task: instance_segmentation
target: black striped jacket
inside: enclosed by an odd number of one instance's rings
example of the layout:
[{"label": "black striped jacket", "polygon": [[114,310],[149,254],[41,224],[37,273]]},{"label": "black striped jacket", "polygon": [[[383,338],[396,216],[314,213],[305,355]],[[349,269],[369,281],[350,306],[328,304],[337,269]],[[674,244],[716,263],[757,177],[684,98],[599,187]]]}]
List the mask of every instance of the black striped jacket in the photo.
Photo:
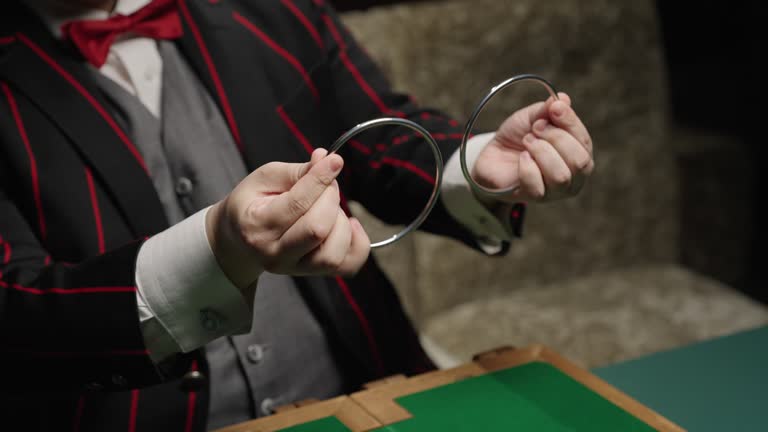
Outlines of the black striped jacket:
[{"label": "black striped jacket", "polygon": [[[114,121],[80,57],[70,47],[52,37],[42,22],[15,0],[4,2],[0,10],[0,429],[38,431],[203,431],[207,406],[206,386],[181,389],[179,377],[193,369],[207,370],[201,352],[180,356],[161,371],[150,361],[138,326],[134,276],[136,255],[144,239],[166,228],[167,222],[139,151]],[[179,0],[184,36],[176,43],[217,102],[250,170],[270,161],[306,161],[312,148],[328,145],[345,130],[359,122],[384,115],[410,118],[435,132],[446,156],[456,149],[461,135],[457,123],[435,111],[420,109],[406,96],[393,92],[376,67],[358,47],[323,0]],[[394,372],[415,373],[431,367],[392,287],[372,259],[356,277],[329,279],[330,290],[303,279],[296,279],[306,300],[333,342],[340,361],[357,383]],[[358,201],[388,223],[407,223],[418,213],[434,185],[431,153],[413,134],[394,129],[380,129],[360,136],[341,151],[347,163],[340,183],[345,199]],[[438,205],[423,228],[472,244],[472,237]]]}]

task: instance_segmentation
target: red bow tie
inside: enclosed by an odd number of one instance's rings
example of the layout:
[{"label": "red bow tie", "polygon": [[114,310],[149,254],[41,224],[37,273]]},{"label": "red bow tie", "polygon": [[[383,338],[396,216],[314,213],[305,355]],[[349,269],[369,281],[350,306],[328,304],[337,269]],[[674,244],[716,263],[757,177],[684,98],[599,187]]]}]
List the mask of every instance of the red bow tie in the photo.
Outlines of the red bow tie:
[{"label": "red bow tie", "polygon": [[87,61],[99,68],[105,63],[111,46],[115,39],[120,35],[129,32],[138,35],[155,39],[173,39],[181,37],[183,32],[175,0],[155,0],[130,15],[126,16],[118,14],[106,20],[90,20],[70,22],[62,25],[62,34],[75,45]]}]

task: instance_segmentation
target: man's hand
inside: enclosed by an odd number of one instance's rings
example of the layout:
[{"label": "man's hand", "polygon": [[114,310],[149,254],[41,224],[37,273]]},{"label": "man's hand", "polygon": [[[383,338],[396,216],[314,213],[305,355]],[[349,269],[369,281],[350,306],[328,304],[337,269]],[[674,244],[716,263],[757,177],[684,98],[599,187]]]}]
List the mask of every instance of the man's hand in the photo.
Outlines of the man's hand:
[{"label": "man's hand", "polygon": [[298,275],[321,274],[355,274],[367,259],[370,248],[370,240],[359,222],[353,218],[348,218],[340,207],[340,195],[336,178],[343,166],[343,159],[336,154],[328,156],[324,148],[313,152],[310,163],[296,164],[274,162],[264,165],[250,174],[222,201],[213,206],[207,215],[206,228],[213,251],[223,271],[237,287],[243,290],[252,285],[264,270],[279,274]]},{"label": "man's hand", "polygon": [[559,93],[559,100],[552,99],[531,105],[516,112],[504,121],[493,138],[480,153],[472,171],[473,179],[481,185],[494,189],[518,186],[517,190],[500,199],[508,202],[553,200],[575,195],[581,188],[585,180],[592,172],[594,168],[592,141],[586,128],[571,106],[570,98],[564,93]]}]

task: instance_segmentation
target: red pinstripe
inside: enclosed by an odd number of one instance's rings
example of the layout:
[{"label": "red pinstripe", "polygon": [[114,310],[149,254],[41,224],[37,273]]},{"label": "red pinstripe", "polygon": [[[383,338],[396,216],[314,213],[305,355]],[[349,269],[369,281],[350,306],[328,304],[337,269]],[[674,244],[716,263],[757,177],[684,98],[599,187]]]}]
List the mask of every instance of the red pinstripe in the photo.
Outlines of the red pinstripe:
[{"label": "red pinstripe", "polygon": [[135,432],[136,428],[136,423],[138,408],[139,394],[139,390],[131,390],[131,403],[129,421],[128,428],[128,432]]},{"label": "red pinstripe", "polygon": [[197,392],[190,392],[188,397],[187,406],[187,416],[185,425],[184,432],[191,432],[193,427],[194,423],[193,424],[196,402],[197,396]]},{"label": "red pinstripe", "polygon": [[[434,186],[436,180],[430,175],[417,166],[409,162],[389,157],[384,157],[379,161],[375,160],[370,162],[370,166],[377,170],[383,165],[389,165],[408,170],[422,178]],[[352,147],[363,154],[370,155],[372,151],[358,142],[350,140],[349,142]],[[377,146],[377,150],[386,150],[386,146],[379,144]]]},{"label": "red pinstripe", "polygon": [[15,42],[16,38],[12,36],[7,36],[5,37],[1,37],[0,40],[0,45],[4,45],[9,44]]},{"label": "red pinstripe", "polygon": [[277,109],[278,114],[289,129],[292,133],[300,142],[307,152],[311,154],[314,150],[314,148],[311,144],[288,115],[282,106],[278,106]]},{"label": "red pinstripe", "polygon": [[366,155],[368,155],[372,154],[372,150],[356,140],[349,140],[348,142],[351,147],[362,153]]},{"label": "red pinstripe", "polygon": [[141,166],[144,170],[148,173],[144,160],[135,146],[110,115],[103,107],[80,83],[44,51],[31,40],[22,33],[18,33],[17,38],[35,52],[39,57],[51,67],[77,90],[109,125]]},{"label": "red pinstripe", "polygon": [[73,432],[79,432],[80,428],[80,425],[85,404],[85,396],[83,393],[78,400],[75,416],[73,423]]},{"label": "red pinstripe", "polygon": [[34,154],[32,150],[24,124],[19,112],[15,99],[10,89],[6,83],[2,82],[0,85],[7,98],[14,120],[28,156],[33,190],[33,197],[37,212],[40,234],[43,239],[46,239],[47,232],[43,210],[39,184],[39,180],[37,166]]},{"label": "red pinstripe", "polygon": [[[459,123],[457,120],[444,117],[444,116],[432,114],[427,112],[424,112],[420,114],[421,119],[426,120],[428,120],[434,118],[439,120],[446,121],[452,126],[455,127],[459,125]],[[414,102],[415,104],[415,101],[411,101]]]},{"label": "red pinstripe", "polygon": [[[0,245],[2,245],[4,249],[3,258],[3,264],[7,264],[10,262],[11,254],[11,248],[10,243],[9,243],[5,241],[4,240],[2,236],[0,236]],[[2,279],[1,276],[0,279]]]},{"label": "red pinstripe", "polygon": [[433,185],[435,184],[435,179],[430,175],[417,166],[409,162],[396,159],[389,157],[385,157],[378,161],[371,161],[370,164],[374,169],[379,169],[383,165],[389,165],[408,170],[422,178],[426,181]]},{"label": "red pinstripe", "polygon": [[384,365],[379,353],[378,347],[375,341],[371,327],[365,315],[351,294],[348,286],[344,280],[340,276],[336,276],[335,279],[337,283],[340,287],[347,301],[352,308],[358,319],[363,329],[367,339],[371,353],[377,366],[378,373],[381,374],[384,370]]},{"label": "red pinstripe", "polygon": [[322,18],[326,26],[330,32],[333,38],[339,46],[340,51],[346,51],[347,47],[346,44],[330,16],[324,13],[321,18]]},{"label": "red pinstripe", "polygon": [[203,39],[196,22],[193,20],[186,3],[186,0],[179,0],[180,9],[190,29],[207,67],[217,93],[229,127],[239,149],[242,153],[243,149],[238,128],[228,98],[224,89],[217,70]]},{"label": "red pinstripe", "polygon": [[339,46],[339,57],[347,70],[348,70],[362,90],[367,94],[369,98],[383,114],[388,114],[400,117],[404,117],[403,112],[393,111],[387,106],[376,92],[368,83],[359,71],[354,63],[350,59],[346,51],[347,47],[340,33],[330,17],[325,13],[322,18],[334,39]]},{"label": "red pinstripe", "polygon": [[88,186],[97,233],[99,253],[102,254],[105,252],[105,248],[104,235],[101,215],[99,207],[94,183],[91,171],[87,166],[85,169],[85,173]]},{"label": "red pinstripe", "polygon": [[[184,432],[192,432],[193,423],[195,412],[196,404],[197,392],[191,391],[188,396],[187,407],[187,414],[185,423]],[[193,371],[198,371],[198,365],[196,359],[192,364],[191,369]]]},{"label": "red pinstripe", "polygon": [[55,294],[83,294],[106,293],[136,292],[136,287],[130,286],[102,287],[90,287],[68,288],[53,288],[43,289],[23,286],[15,283],[10,283],[0,280],[0,287],[10,289],[21,291],[36,295]]},{"label": "red pinstripe", "polygon": [[[392,145],[399,145],[404,143],[413,138],[422,139],[421,135],[417,133],[412,134],[408,134],[395,137],[392,141]],[[464,134],[458,133],[453,133],[449,134],[441,133],[436,133],[431,136],[437,141],[453,139],[462,139]]]},{"label": "red pinstripe", "polygon": [[319,93],[310,76],[298,59],[282,47],[261,30],[248,20],[237,12],[233,12],[233,18],[245,27],[260,39],[275,52],[286,60],[293,68],[297,70],[317,101],[319,98]]},{"label": "red pinstripe", "polygon": [[324,45],[321,37],[318,31],[315,27],[296,5],[294,4],[292,0],[281,0],[281,2],[302,24],[310,34],[313,39],[320,49],[324,49]]}]

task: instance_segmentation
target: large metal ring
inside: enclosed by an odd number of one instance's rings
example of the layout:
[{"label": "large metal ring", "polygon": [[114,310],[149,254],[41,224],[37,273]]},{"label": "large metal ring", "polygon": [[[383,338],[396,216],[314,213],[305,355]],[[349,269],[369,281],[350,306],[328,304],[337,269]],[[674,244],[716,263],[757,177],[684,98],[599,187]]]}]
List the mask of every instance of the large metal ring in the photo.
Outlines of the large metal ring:
[{"label": "large metal ring", "polygon": [[429,132],[420,125],[410,120],[399,118],[391,118],[385,117],[367,121],[357,125],[348,131],[336,140],[329,150],[329,154],[337,152],[346,142],[356,135],[370,129],[381,126],[390,125],[404,126],[413,130],[422,135],[431,148],[435,161],[435,186],[429,199],[425,207],[415,220],[414,220],[400,232],[387,239],[377,242],[371,244],[371,248],[376,248],[388,245],[396,242],[415,230],[422,224],[436,204],[439,194],[443,171],[443,162],[440,150],[436,142]]},{"label": "large metal ring", "polygon": [[460,161],[462,172],[465,178],[474,191],[481,195],[500,196],[505,195],[516,190],[520,185],[515,185],[502,189],[491,189],[480,185],[474,181],[468,168],[466,158],[467,143],[477,118],[491,99],[502,90],[516,83],[524,81],[535,81],[542,85],[554,99],[558,99],[557,92],[552,84],[545,79],[539,76],[531,74],[523,74],[508,79],[495,86],[486,94],[473,111],[466,125],[465,130],[460,147]]}]

